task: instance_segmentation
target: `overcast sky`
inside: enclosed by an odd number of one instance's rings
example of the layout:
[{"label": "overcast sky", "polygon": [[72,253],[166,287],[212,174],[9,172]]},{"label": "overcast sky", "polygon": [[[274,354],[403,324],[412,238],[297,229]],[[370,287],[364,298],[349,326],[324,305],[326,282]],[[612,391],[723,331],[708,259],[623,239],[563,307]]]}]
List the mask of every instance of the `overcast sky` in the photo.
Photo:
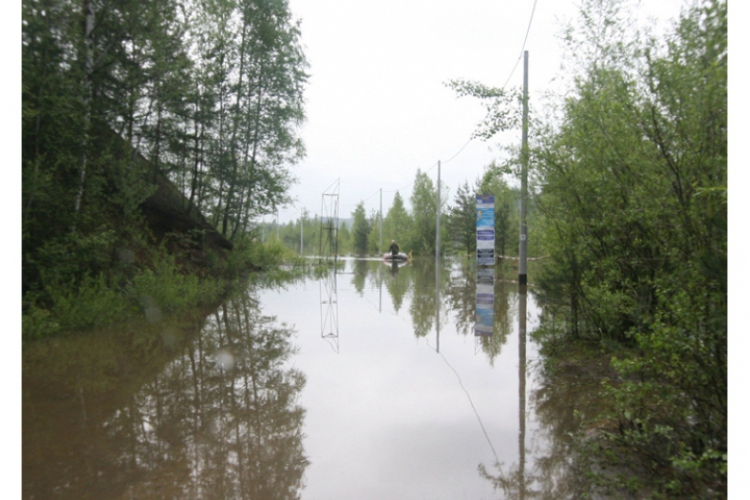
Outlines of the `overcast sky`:
[{"label": "overcast sky", "polygon": [[[466,145],[485,112],[478,101],[470,97],[459,98],[444,84],[452,79],[474,80],[499,88],[510,78],[508,86],[522,87],[523,75],[522,47],[533,9],[533,18],[525,49],[529,51],[529,84],[531,100],[539,99],[542,92],[561,87],[552,80],[560,73],[562,49],[558,36],[563,25],[577,16],[579,0],[538,0],[534,10],[534,0],[381,0],[377,2],[342,0],[289,0],[293,15],[302,21],[302,42],[310,65],[306,101],[307,120],[301,131],[308,155],[293,171],[299,181],[291,191],[296,203],[280,212],[282,222],[299,218],[301,207],[313,214],[321,211],[322,193],[340,179],[340,216],[348,218],[358,203],[364,199],[367,211],[380,208],[379,189],[383,189],[383,210],[385,215],[398,189],[407,203],[417,169],[427,170],[434,183],[437,178],[436,161],[442,160],[441,179],[451,190],[448,198],[452,200],[457,186],[467,180],[471,185],[491,159],[503,156],[499,138],[486,142],[476,139]],[[676,18],[683,2],[679,0],[641,0],[641,17]],[[520,145],[520,131],[503,135],[504,145]]]}]

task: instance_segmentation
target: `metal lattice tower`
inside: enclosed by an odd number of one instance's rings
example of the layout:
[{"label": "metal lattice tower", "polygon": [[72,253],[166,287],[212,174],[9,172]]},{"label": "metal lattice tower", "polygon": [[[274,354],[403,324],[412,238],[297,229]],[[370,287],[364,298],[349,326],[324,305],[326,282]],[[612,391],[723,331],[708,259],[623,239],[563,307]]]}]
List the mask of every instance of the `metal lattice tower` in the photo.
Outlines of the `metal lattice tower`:
[{"label": "metal lattice tower", "polygon": [[322,195],[321,219],[320,220],[320,245],[319,247],[320,263],[337,264],[338,246],[338,219],[340,179],[337,179]]}]

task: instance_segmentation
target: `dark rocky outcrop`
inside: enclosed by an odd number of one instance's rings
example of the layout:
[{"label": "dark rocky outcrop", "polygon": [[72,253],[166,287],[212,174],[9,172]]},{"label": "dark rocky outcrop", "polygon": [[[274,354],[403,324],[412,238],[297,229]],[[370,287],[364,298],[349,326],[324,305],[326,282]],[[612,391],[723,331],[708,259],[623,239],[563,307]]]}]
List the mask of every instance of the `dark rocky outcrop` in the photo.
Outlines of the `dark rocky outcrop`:
[{"label": "dark rocky outcrop", "polygon": [[[154,192],[140,204],[140,209],[148,228],[156,243],[163,243],[166,237],[167,248],[174,253],[187,254],[182,256],[187,258],[186,265],[199,266],[207,263],[206,254],[210,251],[222,257],[233,248],[233,244],[211,225],[195,206],[191,206],[189,199],[170,181],[164,173],[154,166],[121,137],[108,127],[101,127],[101,151],[107,151],[117,160],[125,161],[142,173],[148,184],[155,188]],[[167,238],[177,234],[178,238]]]}]

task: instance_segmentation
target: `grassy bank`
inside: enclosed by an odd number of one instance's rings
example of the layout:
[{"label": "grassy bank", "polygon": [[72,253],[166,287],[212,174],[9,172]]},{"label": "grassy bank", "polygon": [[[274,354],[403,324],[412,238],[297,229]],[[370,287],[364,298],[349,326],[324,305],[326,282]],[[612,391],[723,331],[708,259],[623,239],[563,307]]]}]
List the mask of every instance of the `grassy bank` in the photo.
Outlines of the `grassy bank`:
[{"label": "grassy bank", "polygon": [[240,286],[251,273],[279,271],[285,262],[292,263],[292,269],[299,267],[294,253],[277,242],[263,243],[249,240],[239,240],[231,252],[221,255],[210,253],[197,260],[188,249],[169,252],[166,245],[124,252],[116,265],[95,274],[88,274],[79,279],[64,280],[51,276],[46,280],[42,289],[24,294],[23,302],[23,341],[53,336],[60,336],[103,327],[141,317],[155,323],[168,316],[203,305],[214,303],[235,287]]}]

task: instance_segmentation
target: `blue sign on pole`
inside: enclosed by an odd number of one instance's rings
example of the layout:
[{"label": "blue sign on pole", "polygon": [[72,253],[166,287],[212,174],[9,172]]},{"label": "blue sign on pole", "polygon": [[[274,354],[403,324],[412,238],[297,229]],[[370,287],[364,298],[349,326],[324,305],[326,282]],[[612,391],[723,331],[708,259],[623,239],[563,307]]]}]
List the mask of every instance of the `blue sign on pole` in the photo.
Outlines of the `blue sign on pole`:
[{"label": "blue sign on pole", "polygon": [[495,244],[494,202],[494,195],[476,195],[477,245],[477,264],[481,266],[493,266],[495,262],[494,250]]}]

